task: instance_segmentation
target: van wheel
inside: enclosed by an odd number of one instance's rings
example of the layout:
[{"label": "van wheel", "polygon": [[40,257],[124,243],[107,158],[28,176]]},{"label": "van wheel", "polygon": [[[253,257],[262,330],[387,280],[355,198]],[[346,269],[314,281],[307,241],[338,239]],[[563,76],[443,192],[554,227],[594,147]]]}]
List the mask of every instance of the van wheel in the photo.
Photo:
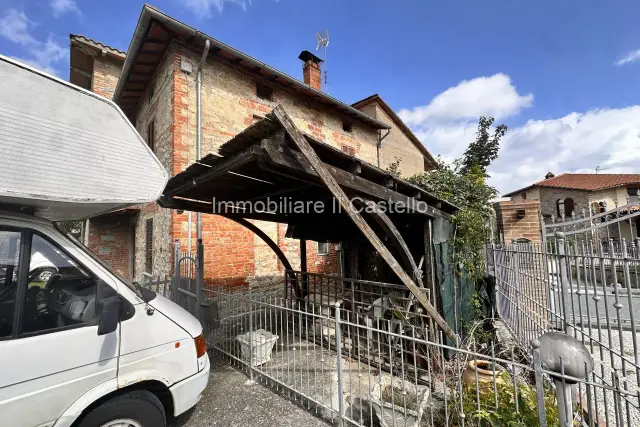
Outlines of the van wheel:
[{"label": "van wheel", "polygon": [[78,427],[166,427],[166,419],[164,409],[159,399],[153,394],[147,391],[135,391],[120,395],[106,401],[91,411],[83,418]]}]

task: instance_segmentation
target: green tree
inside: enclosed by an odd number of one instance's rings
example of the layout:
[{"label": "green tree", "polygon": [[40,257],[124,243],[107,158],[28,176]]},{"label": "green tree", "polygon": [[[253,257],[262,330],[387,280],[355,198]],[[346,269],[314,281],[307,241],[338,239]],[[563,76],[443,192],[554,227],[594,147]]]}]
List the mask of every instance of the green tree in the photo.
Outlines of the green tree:
[{"label": "green tree", "polygon": [[508,129],[505,125],[497,126],[491,138],[490,128],[494,122],[494,118],[480,117],[476,139],[469,145],[462,158],[455,160],[451,166],[438,157],[438,169],[410,177],[409,181],[425,189],[434,195],[452,203],[461,209],[451,218],[456,227],[454,243],[455,252],[454,259],[459,273],[463,271],[473,280],[482,278],[485,271],[483,252],[488,234],[487,225],[494,215],[489,202],[498,195],[496,189],[486,183],[486,170],[497,157],[500,141]]},{"label": "green tree", "polygon": [[470,173],[474,166],[478,168],[481,172],[485,174],[488,167],[498,156],[500,141],[507,131],[507,126],[503,124],[499,125],[494,129],[493,136],[491,136],[490,129],[494,122],[494,118],[481,116],[479,119],[478,128],[475,141],[471,142],[465,152],[460,164],[460,173],[465,174]]}]

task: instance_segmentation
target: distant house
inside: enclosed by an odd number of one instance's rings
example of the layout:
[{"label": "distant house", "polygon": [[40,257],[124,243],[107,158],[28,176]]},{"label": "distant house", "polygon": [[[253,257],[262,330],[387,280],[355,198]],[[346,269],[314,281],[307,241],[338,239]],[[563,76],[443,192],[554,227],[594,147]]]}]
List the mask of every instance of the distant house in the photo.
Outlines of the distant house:
[{"label": "distant house", "polygon": [[510,197],[512,201],[517,202],[525,200],[539,200],[541,212],[544,218],[557,217],[570,217],[573,213],[577,215],[598,213],[603,212],[628,203],[634,203],[639,201],[638,194],[640,187],[640,174],[563,174],[556,176],[549,172],[544,179],[524,188],[507,193],[503,197]]},{"label": "distant house", "polygon": [[[536,242],[540,242],[540,222],[536,215],[542,214],[545,223],[571,220],[574,215],[577,219],[602,213],[624,205],[640,203],[640,174],[564,174],[556,176],[549,171],[545,179],[528,186],[505,194],[504,197],[510,197],[512,201],[496,203],[495,207],[498,218],[498,227],[505,241],[510,241],[523,238]],[[638,216],[619,222],[618,226],[612,228],[609,237],[615,240],[623,236],[639,237],[638,228]],[[623,216],[632,209],[622,209]]]}]

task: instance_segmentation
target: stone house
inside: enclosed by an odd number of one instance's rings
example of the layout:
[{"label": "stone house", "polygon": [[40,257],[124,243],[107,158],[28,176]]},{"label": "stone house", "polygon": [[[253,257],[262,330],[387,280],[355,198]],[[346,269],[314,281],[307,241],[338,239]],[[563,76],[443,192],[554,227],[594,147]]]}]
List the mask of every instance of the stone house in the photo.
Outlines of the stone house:
[{"label": "stone house", "polygon": [[[360,159],[384,168],[398,159],[402,175],[409,176],[435,167],[433,158],[406,126],[376,94],[353,105],[346,104],[321,91],[321,60],[306,50],[301,53],[303,81],[293,78],[164,14],[145,4],[127,53],[79,35],[71,35],[70,82],[115,100],[172,175],[179,173],[196,160],[197,119],[196,74],[206,45],[210,47],[202,65],[201,126],[202,155],[217,152],[218,147],[280,104],[284,106],[298,126],[316,138]],[[150,204],[91,219],[85,233],[87,244],[125,276],[140,280],[144,272],[158,277],[172,272],[173,241],[179,240],[182,248],[195,250],[196,234],[196,216]],[[275,255],[261,239],[248,230],[226,218],[213,215],[202,215],[202,236],[205,249],[205,278],[216,283],[239,282],[251,277],[277,274],[282,268]],[[336,242],[307,242],[307,267],[310,272],[332,273],[337,271]],[[295,268],[299,268],[300,241],[286,237],[286,226],[276,223],[253,221],[281,247]]]},{"label": "stone house", "polygon": [[[503,196],[512,198],[509,202],[501,202],[496,205],[499,223],[506,242],[521,236],[536,241],[540,240],[532,236],[540,230],[539,217],[536,224],[535,217],[541,214],[546,223],[564,216],[567,220],[574,215],[579,218],[604,212],[626,204],[639,202],[640,174],[577,174],[567,173],[556,176],[550,172],[542,180],[528,186],[508,193]],[[638,236],[637,223],[624,221],[620,225],[619,233],[625,236]],[[521,218],[514,217],[519,209]],[[533,209],[540,213],[534,216]]]}]

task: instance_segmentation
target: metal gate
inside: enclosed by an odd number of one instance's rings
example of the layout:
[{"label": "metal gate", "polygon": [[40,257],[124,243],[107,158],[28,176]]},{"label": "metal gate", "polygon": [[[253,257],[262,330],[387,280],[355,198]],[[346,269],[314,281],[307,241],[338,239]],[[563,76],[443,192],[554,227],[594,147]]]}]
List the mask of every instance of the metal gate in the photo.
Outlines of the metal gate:
[{"label": "metal gate", "polygon": [[200,320],[202,320],[201,311],[201,304],[203,296],[204,274],[203,258],[204,253],[202,241],[200,238],[197,243],[196,253],[184,252],[181,251],[179,239],[174,241],[174,267],[173,290],[172,295],[175,302]]}]

